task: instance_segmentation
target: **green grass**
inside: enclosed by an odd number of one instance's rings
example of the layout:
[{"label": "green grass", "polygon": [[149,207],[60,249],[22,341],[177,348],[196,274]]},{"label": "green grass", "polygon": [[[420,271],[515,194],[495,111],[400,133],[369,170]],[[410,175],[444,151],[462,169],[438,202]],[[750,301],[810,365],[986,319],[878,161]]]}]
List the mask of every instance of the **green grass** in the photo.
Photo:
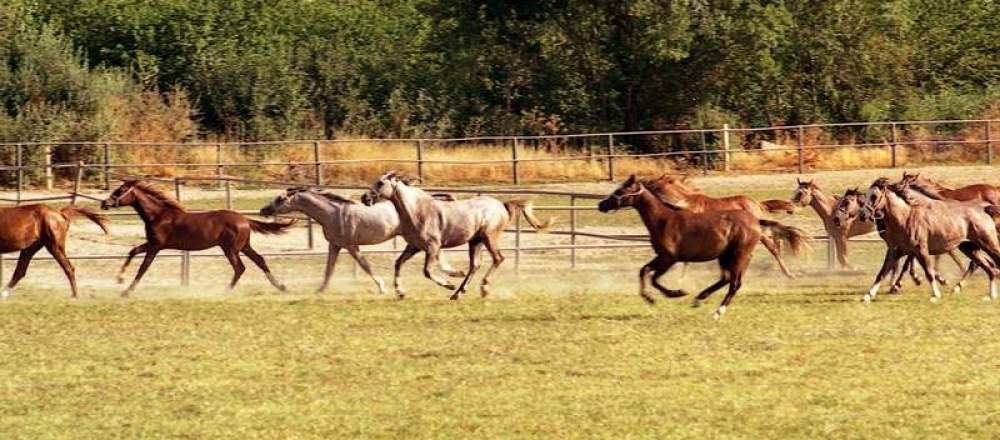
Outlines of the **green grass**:
[{"label": "green grass", "polygon": [[[948,294],[937,305],[928,302],[929,288],[907,282],[903,295],[881,295],[870,305],[859,301],[883,255],[880,243],[852,243],[851,257],[859,272],[826,272],[825,244],[819,243],[811,254],[787,260],[800,277],[787,281],[767,254],[758,248],[742,290],[721,322],[710,318],[724,291],[694,310],[686,300],[665,300],[649,307],[637,296],[637,271],[652,253],[645,248],[578,252],[578,269],[571,270],[566,252],[524,252],[519,275],[514,272],[512,251],[498,274],[491,297],[483,301],[472,292],[457,303],[420,275],[416,260],[403,273],[412,297],[402,302],[378,295],[366,276],[355,276],[349,256],[343,255],[328,294],[312,294],[321,279],[322,257],[270,258],[275,272],[292,290],[279,295],[252,266],[232,294],[223,290],[232,272],[220,258],[196,258],[190,287],[178,287],[178,259],[159,258],[130,301],[119,300],[112,278],[119,261],[76,260],[83,298],[70,302],[63,276],[52,261],[36,261],[14,296],[0,305],[0,438],[583,438],[994,438],[1000,430],[1000,340],[995,335],[998,304],[982,301],[986,282],[978,275],[960,296]],[[694,265],[683,278],[676,268],[665,276],[665,284],[695,293],[715,280],[713,265]],[[614,214],[587,213],[579,218],[581,227],[633,227],[639,223],[634,211]],[[747,189],[757,199],[791,193],[788,176]],[[776,219],[817,232],[816,216],[809,209]],[[392,255],[371,255],[376,272],[388,279]],[[273,248],[302,248],[302,243],[276,243],[276,238],[255,237],[255,243]],[[137,238],[116,236],[109,248],[123,253]],[[241,199],[241,209],[256,209],[267,200]],[[87,252],[88,241],[74,242],[70,255]],[[454,265],[463,266],[464,252],[448,254]],[[958,270],[945,261],[944,272],[954,279]],[[563,204],[559,199],[541,199],[540,204]],[[8,255],[4,277],[14,269]]]}]

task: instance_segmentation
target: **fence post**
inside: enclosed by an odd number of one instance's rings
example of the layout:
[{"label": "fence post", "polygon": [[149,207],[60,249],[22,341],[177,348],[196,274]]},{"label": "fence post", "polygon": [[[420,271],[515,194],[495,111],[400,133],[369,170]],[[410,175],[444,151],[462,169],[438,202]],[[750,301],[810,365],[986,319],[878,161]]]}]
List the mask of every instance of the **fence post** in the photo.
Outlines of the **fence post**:
[{"label": "fence post", "polygon": [[518,152],[518,139],[514,137],[512,147],[512,163],[513,183],[516,185],[520,184],[520,174]]},{"label": "fence post", "polygon": [[[228,199],[229,183],[227,179],[225,183],[223,183],[224,170],[223,157],[223,147],[221,142],[216,142],[216,167],[217,183],[220,189],[222,189],[224,184],[227,192],[227,197]],[[229,205],[229,201],[227,198],[227,210]]]},{"label": "fence post", "polygon": [[224,184],[226,196],[226,209],[231,211],[232,207],[231,181],[227,177],[224,181]]},{"label": "fence post", "polygon": [[45,182],[47,190],[53,190],[53,181],[52,158],[52,145],[46,144],[43,148],[43,152],[44,158],[43,162],[45,167]]},{"label": "fence post", "polygon": [[571,243],[571,268],[575,269],[577,266],[576,249],[577,239],[576,232],[577,220],[576,203],[577,197],[573,194],[570,198],[570,221]]},{"label": "fence post", "polygon": [[416,154],[418,173],[418,177],[422,183],[426,180],[425,174],[425,170],[423,158],[423,139],[417,140],[416,147]]},{"label": "fence post", "polygon": [[704,131],[701,131],[700,134],[701,154],[703,173],[703,175],[707,175],[709,170],[707,147],[706,135]]},{"label": "fence post", "polygon": [[613,134],[608,134],[608,171],[609,181],[616,182],[615,169],[615,147]]},{"label": "fence post", "polygon": [[992,164],[992,157],[993,155],[991,137],[991,121],[987,120],[985,130],[986,155],[986,164]]},{"label": "fence post", "polygon": [[724,153],[723,156],[723,168],[726,172],[730,171],[730,163],[731,159],[730,155],[729,126],[728,124],[723,124],[722,133],[722,141]]},{"label": "fence post", "polygon": [[[185,287],[189,286],[190,258],[190,252],[185,250],[181,252],[181,265],[180,269],[181,285]],[[181,201],[181,187],[184,181],[180,178],[174,178],[175,199],[179,202]]]},{"label": "fence post", "polygon": [[519,215],[515,217],[515,274],[518,275],[520,274],[520,266],[521,244],[521,223],[520,218],[523,216]]},{"label": "fence post", "polygon": [[110,142],[105,142],[103,146],[104,153],[102,169],[103,175],[104,186],[104,190],[106,191],[110,190],[110,167],[111,163],[110,150]]},{"label": "fence post", "polygon": [[20,205],[22,196],[23,176],[23,144],[17,144],[16,147],[17,178],[16,187],[16,205]]},{"label": "fence post", "polygon": [[891,168],[897,168],[897,127],[895,123],[891,123]]},{"label": "fence post", "polygon": [[70,205],[76,205],[77,200],[81,185],[83,174],[85,169],[85,165],[83,161],[78,161],[76,170],[76,174],[74,184],[73,191],[70,197]]},{"label": "fence post", "polygon": [[798,126],[797,141],[797,172],[802,175],[804,168],[804,127],[800,125]]},{"label": "fence post", "polygon": [[314,141],[313,148],[314,169],[315,177],[315,181],[314,179],[316,185],[323,185],[323,174],[321,159],[321,144],[319,140]]},{"label": "fence post", "polygon": [[837,258],[837,253],[834,242],[834,238],[831,236],[827,236],[827,269],[831,271],[835,269],[835,261]]}]

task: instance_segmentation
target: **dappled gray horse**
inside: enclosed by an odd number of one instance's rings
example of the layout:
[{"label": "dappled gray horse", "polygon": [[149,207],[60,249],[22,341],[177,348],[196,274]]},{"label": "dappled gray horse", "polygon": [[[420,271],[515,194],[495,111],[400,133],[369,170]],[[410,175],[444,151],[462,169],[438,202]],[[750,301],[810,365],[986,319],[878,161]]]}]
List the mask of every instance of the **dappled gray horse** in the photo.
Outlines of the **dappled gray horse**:
[{"label": "dappled gray horse", "polygon": [[[884,237],[888,245],[886,258],[872,286],[863,299],[868,302],[877,292],[879,284],[883,278],[902,256],[913,255],[923,268],[927,279],[932,288],[932,301],[937,301],[941,296],[935,268],[930,262],[930,256],[943,253],[956,247],[984,269],[989,279],[988,298],[996,299],[995,266],[1000,264],[1000,242],[994,221],[984,208],[985,204],[974,202],[942,202],[909,204],[900,193],[906,188],[890,184],[886,178],[879,178],[869,187],[860,217],[862,221],[869,221],[881,215],[885,222]],[[985,251],[993,262],[987,261],[978,250]]]},{"label": "dappled gray horse", "polygon": [[[324,235],[329,244],[323,281],[318,291],[322,292],[327,288],[341,250],[345,248],[377,285],[380,293],[385,293],[385,286],[383,280],[372,272],[370,264],[362,254],[359,246],[380,244],[400,234],[399,216],[391,203],[387,202],[378,203],[368,206],[333,193],[298,187],[289,189],[260,210],[260,215],[269,216],[289,213],[295,211],[300,212],[316,221],[322,226]],[[466,273],[454,269],[442,258],[440,264],[441,269],[450,276],[461,277]]]},{"label": "dappled gray horse", "polygon": [[[409,245],[398,258],[395,265],[395,287],[398,297],[403,298],[405,293],[400,284],[400,272],[402,265],[420,251],[426,252],[424,275],[439,285],[455,291],[451,298],[456,301],[466,289],[468,283],[480,265],[480,254],[484,245],[491,256],[492,264],[481,282],[481,296],[488,296],[490,277],[504,259],[499,250],[499,237],[513,216],[522,213],[529,224],[536,230],[543,230],[551,224],[551,220],[543,223],[534,216],[531,203],[524,200],[502,202],[491,197],[483,196],[452,202],[444,202],[434,199],[430,194],[407,184],[406,177],[391,170],[377,179],[369,189],[367,204],[379,199],[389,199],[401,218],[401,234]],[[441,249],[459,246],[469,243],[469,268],[463,281],[457,288],[447,281],[433,274],[432,269],[439,256]]]}]

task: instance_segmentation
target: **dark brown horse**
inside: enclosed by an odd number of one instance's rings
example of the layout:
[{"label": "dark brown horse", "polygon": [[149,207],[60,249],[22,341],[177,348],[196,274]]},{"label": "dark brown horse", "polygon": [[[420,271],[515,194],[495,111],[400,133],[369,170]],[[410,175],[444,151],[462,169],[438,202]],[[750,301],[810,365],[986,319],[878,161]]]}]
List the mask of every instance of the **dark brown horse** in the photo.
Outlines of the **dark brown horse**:
[{"label": "dark brown horse", "polygon": [[1000,205],[1000,191],[997,187],[987,184],[974,184],[955,189],[947,187],[933,180],[921,177],[919,173],[912,173],[904,172],[901,183],[911,185],[918,185],[922,189],[926,189],[935,192],[940,198],[944,199],[960,201],[969,201],[978,200],[986,202],[992,205]]},{"label": "dark brown horse", "polygon": [[[686,177],[677,177],[666,174],[654,179],[648,179],[642,180],[658,197],[662,202],[694,212],[701,212],[735,210],[744,210],[759,220],[766,209],[764,202],[758,203],[747,196],[739,195],[720,198],[710,197],[700,193],[686,184]],[[774,235],[772,230],[765,230],[761,238],[761,242],[772,255],[782,271],[789,278],[794,278],[781,257],[781,237]],[[767,203],[776,206],[784,206],[791,203],[785,200],[780,204]]]},{"label": "dark brown horse", "polygon": [[69,206],[57,211],[40,203],[9,208],[0,208],[0,253],[20,251],[17,265],[9,284],[0,291],[0,298],[6,299],[17,284],[25,275],[31,258],[44,246],[59,264],[69,280],[72,298],[77,298],[78,292],[75,275],[75,268],[66,255],[65,245],[71,220],[78,215],[82,215],[97,224],[107,234],[105,217],[86,208],[77,206]]},{"label": "dark brown horse", "polygon": [[137,180],[125,180],[101,205],[103,209],[125,206],[132,206],[145,224],[146,242],[130,250],[125,262],[118,271],[117,278],[119,283],[123,282],[122,274],[136,254],[145,253],[144,259],[134,279],[128,288],[122,292],[122,297],[128,297],[161,249],[173,249],[193,251],[220,246],[235,272],[228,289],[232,289],[246,270],[238,253],[243,253],[260,268],[275,287],[284,292],[285,286],[277,281],[270,271],[262,256],[251,247],[249,241],[251,231],[266,234],[281,234],[295,222],[283,223],[267,223],[249,219],[237,212],[229,210],[221,210],[191,213],[187,211],[174,199],[148,183]]},{"label": "dark brown horse", "polygon": [[752,257],[754,248],[761,239],[763,230],[780,230],[782,235],[787,237],[793,251],[797,252],[809,240],[802,230],[772,221],[760,220],[745,210],[734,210],[695,212],[670,206],[655,193],[651,184],[631,176],[612,193],[598,204],[599,211],[607,212],[631,206],[637,210],[649,232],[652,247],[657,256],[640,269],[640,295],[649,303],[655,302],[647,291],[647,280],[664,295],[672,298],[686,296],[684,291],[667,289],[659,283],[658,279],[677,262],[701,262],[718,260],[721,270],[721,276],[719,280],[698,294],[693,305],[696,307],[711,294],[728,284],[728,293],[713,316],[718,319],[723,315],[732,299],[741,286],[744,273]]}]

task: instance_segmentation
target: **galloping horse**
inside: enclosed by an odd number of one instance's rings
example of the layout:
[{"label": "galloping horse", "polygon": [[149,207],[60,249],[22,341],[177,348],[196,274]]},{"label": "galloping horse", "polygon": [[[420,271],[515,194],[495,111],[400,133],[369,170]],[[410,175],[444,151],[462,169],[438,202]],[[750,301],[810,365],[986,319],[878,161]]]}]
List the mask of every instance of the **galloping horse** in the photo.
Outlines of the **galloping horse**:
[{"label": "galloping horse", "polygon": [[986,184],[974,184],[955,189],[949,188],[933,180],[921,177],[919,173],[913,173],[903,172],[902,183],[910,185],[919,185],[922,189],[926,189],[937,193],[941,198],[959,201],[969,201],[978,200],[983,201],[992,205],[1000,205],[1000,189],[992,185]]},{"label": "galloping horse", "polygon": [[701,262],[718,260],[721,270],[721,276],[719,280],[698,294],[693,304],[696,308],[710,295],[727,284],[730,289],[713,316],[720,318],[741,286],[744,273],[752,257],[754,248],[761,239],[764,230],[781,230],[780,235],[787,237],[793,252],[798,252],[808,241],[806,234],[798,228],[784,225],[774,221],[760,220],[744,209],[734,210],[695,212],[666,204],[653,189],[653,185],[632,175],[607,197],[599,202],[598,209],[604,213],[632,206],[637,210],[649,232],[650,242],[657,256],[640,269],[640,294],[650,305],[655,301],[647,292],[647,280],[664,295],[671,298],[686,296],[684,291],[668,289],[659,284],[658,279],[676,262]]},{"label": "galloping horse", "polygon": [[805,181],[797,179],[797,187],[792,196],[791,201],[800,206],[811,206],[822,221],[827,234],[832,240],[835,246],[838,261],[842,269],[853,269],[848,259],[848,238],[855,236],[870,233],[876,228],[874,224],[857,221],[853,218],[844,218],[839,222],[835,222],[834,215],[838,199],[825,194],[813,180]]},{"label": "galloping horse", "polygon": [[[932,288],[931,301],[937,301],[941,296],[935,268],[929,261],[931,255],[941,254],[956,247],[985,271],[989,279],[988,297],[995,300],[997,296],[995,278],[997,274],[996,266],[1000,265],[1000,241],[993,218],[984,209],[987,205],[981,202],[929,201],[915,204],[905,196],[906,186],[902,184],[893,185],[885,178],[879,178],[869,188],[860,217],[862,221],[868,221],[882,215],[885,221],[885,236],[888,246],[885,261],[868,293],[862,299],[868,302],[876,294],[880,281],[901,256],[913,255],[924,269],[926,277]],[[987,260],[979,251],[985,252],[992,261]]]},{"label": "galloping horse", "polygon": [[[486,297],[489,292],[489,278],[504,260],[499,250],[499,237],[512,217],[522,213],[529,224],[536,230],[545,230],[552,221],[542,222],[534,216],[531,203],[523,200],[501,202],[491,197],[482,196],[451,202],[440,201],[418,188],[409,186],[405,177],[391,170],[377,179],[371,187],[365,200],[370,204],[380,199],[387,199],[391,201],[401,220],[401,234],[409,245],[396,260],[394,285],[398,297],[402,299],[405,295],[400,283],[400,273],[402,265],[420,251],[426,252],[423,276],[446,288],[455,290],[450,299],[457,300],[480,265],[479,256],[484,245],[491,255],[492,263],[481,283],[481,296]],[[462,245],[469,243],[469,270],[457,289],[447,281],[434,275],[432,269],[439,258],[440,249]]]},{"label": "galloping horse", "polygon": [[69,206],[57,211],[40,203],[8,208],[0,208],[0,253],[20,251],[18,262],[10,282],[0,292],[0,299],[6,299],[19,282],[24,277],[32,257],[44,246],[61,267],[70,283],[72,299],[79,297],[75,274],[75,268],[66,255],[65,245],[71,220],[77,215],[82,215],[96,224],[107,234],[106,217],[83,207]]},{"label": "galloping horse", "polygon": [[[260,216],[273,216],[298,210],[322,225],[324,235],[328,243],[328,255],[322,285],[318,288],[319,293],[326,290],[341,249],[346,249],[377,285],[380,293],[385,293],[385,286],[383,280],[372,272],[371,266],[360,250],[360,245],[371,245],[384,242],[400,234],[400,218],[391,202],[385,201],[369,206],[330,192],[312,190],[302,187],[289,189],[266,206],[260,209]],[[440,264],[441,270],[454,277],[463,277],[466,273],[453,269],[442,257]]]},{"label": "galloping horse", "polygon": [[[675,207],[679,207],[696,213],[713,211],[740,210],[746,211],[759,220],[766,207],[764,203],[758,203],[746,196],[740,195],[718,198],[710,197],[699,193],[686,185],[686,178],[678,178],[665,174],[655,179],[643,179],[644,184],[652,190],[662,202]],[[794,278],[781,257],[780,236],[776,236],[772,233],[783,231],[779,229],[772,230],[768,228],[760,238],[761,242],[774,258],[784,275],[790,278]],[[780,201],[784,204],[788,204],[788,201]]]},{"label": "galloping horse", "polygon": [[283,292],[286,287],[277,281],[270,271],[262,256],[252,248],[249,241],[251,231],[267,234],[282,234],[295,222],[283,223],[267,223],[249,219],[237,212],[229,210],[221,210],[191,213],[187,211],[175,200],[150,184],[139,180],[130,179],[124,181],[101,205],[103,209],[125,206],[132,206],[145,224],[146,242],[130,250],[126,260],[117,273],[118,283],[124,282],[123,273],[136,254],[145,253],[145,257],[133,281],[121,295],[128,298],[161,249],[173,249],[194,251],[219,246],[222,250],[235,272],[228,289],[232,289],[245,271],[245,267],[238,253],[243,253],[261,269],[272,284]]}]

